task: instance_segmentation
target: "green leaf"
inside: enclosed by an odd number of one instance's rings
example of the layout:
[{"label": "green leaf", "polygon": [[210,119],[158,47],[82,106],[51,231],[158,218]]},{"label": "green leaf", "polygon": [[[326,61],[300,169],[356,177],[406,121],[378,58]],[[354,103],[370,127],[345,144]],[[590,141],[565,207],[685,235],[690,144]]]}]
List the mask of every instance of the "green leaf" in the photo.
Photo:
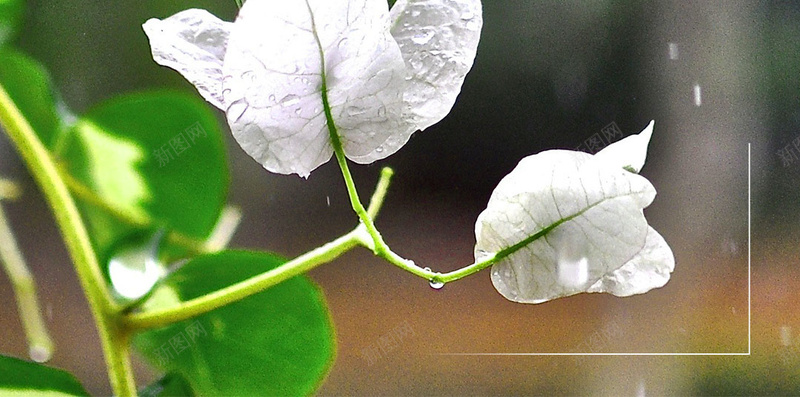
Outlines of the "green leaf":
[{"label": "green leaf", "polygon": [[[158,91],[129,94],[115,98],[92,109],[77,122],[70,131],[70,140],[61,154],[61,160],[67,164],[68,172],[107,202],[132,215],[144,214],[155,220],[157,227],[202,239],[208,236],[216,222],[225,203],[229,179],[225,148],[218,122],[205,103],[189,95],[172,92]],[[98,251],[105,259],[114,253],[109,251],[122,239],[137,232],[130,225],[120,221],[101,209],[84,202],[80,207],[87,218],[91,234]],[[169,256],[180,256],[182,251],[175,249]]]},{"label": "green leaf", "polygon": [[[198,395],[308,395],[318,387],[332,363],[335,347],[333,328],[321,291],[306,277],[298,276],[238,302],[189,320],[144,333],[135,339],[136,346],[156,367],[185,375]],[[185,301],[217,290],[274,268],[285,262],[282,258],[270,254],[244,251],[226,251],[215,254],[195,258],[167,279],[145,306],[169,306],[177,299]]]},{"label": "green leaf", "polygon": [[171,396],[190,397],[195,395],[189,384],[181,375],[174,373],[169,373],[143,389],[138,391],[139,397],[167,397]]},{"label": "green leaf", "polygon": [[57,110],[57,100],[52,89],[51,81],[48,73],[44,67],[36,61],[24,54],[11,48],[0,48],[0,82],[3,86],[44,144],[49,148],[53,148],[58,133],[63,127],[63,122]]},{"label": "green leaf", "polygon": [[[643,166],[647,143],[640,140],[647,133],[618,142],[613,156],[597,156],[575,151],[551,150],[527,157],[499,183],[476,224],[475,258],[477,262],[492,257],[499,259],[492,267],[492,280],[496,289],[509,300],[524,303],[538,303],[583,292],[607,292],[620,297],[643,293],[666,284],[674,267],[674,258],[671,250],[663,238],[647,224],[643,211],[654,199],[656,191],[647,179],[623,168],[627,167],[637,171]],[[652,133],[652,122],[648,130]]]},{"label": "green leaf", "polygon": [[0,395],[30,395],[53,396],[87,396],[88,394],[74,376],[62,370],[6,356],[0,355]]},{"label": "green leaf", "polygon": [[21,26],[24,12],[24,4],[22,0],[0,0],[0,47],[16,36]]},{"label": "green leaf", "polygon": [[96,193],[108,201],[115,204],[118,208],[138,216],[144,215],[145,211],[143,206],[152,196],[143,176],[138,170],[138,166],[146,156],[141,146],[125,138],[113,135],[89,121],[81,120],[75,126],[73,130],[85,153],[86,162],[83,168],[89,185],[93,187]]}]

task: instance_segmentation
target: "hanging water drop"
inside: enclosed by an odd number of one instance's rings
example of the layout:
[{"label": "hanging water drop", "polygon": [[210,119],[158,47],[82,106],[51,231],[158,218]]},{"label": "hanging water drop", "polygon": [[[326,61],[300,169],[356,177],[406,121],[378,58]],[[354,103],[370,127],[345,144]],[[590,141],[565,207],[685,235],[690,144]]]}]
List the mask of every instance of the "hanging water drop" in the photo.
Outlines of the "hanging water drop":
[{"label": "hanging water drop", "polygon": [[135,300],[141,298],[149,292],[160,278],[166,274],[165,266],[159,262],[157,255],[163,232],[153,233],[149,241],[138,238],[120,245],[108,263],[108,274],[114,291],[122,298],[128,300]]},{"label": "hanging water drop", "polygon": [[[433,279],[429,280],[429,283],[430,287],[436,290],[440,290],[444,285],[445,283],[439,280],[438,279],[439,274],[437,273],[435,277]],[[431,272],[432,271],[430,267],[426,267],[423,269],[429,272]]]}]

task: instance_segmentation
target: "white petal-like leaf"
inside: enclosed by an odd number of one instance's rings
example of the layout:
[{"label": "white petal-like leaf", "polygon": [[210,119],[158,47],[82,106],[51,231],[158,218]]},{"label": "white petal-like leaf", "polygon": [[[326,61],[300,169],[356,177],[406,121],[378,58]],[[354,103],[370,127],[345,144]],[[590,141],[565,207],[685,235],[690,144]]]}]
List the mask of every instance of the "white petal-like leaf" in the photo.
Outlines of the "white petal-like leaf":
[{"label": "white petal-like leaf", "polygon": [[[627,285],[639,282],[639,278],[625,275],[626,270],[633,275],[644,265],[661,270],[673,266],[661,264],[669,247],[659,242],[657,233],[648,238],[649,227],[642,211],[655,197],[655,189],[645,178],[600,160],[589,154],[574,151],[550,150],[523,159],[517,167],[498,184],[486,209],[479,217],[476,226],[476,262],[494,255],[501,259],[492,266],[492,280],[496,289],[509,300],[526,303],[537,303],[586,291],[629,294],[643,292],[657,285],[652,281],[646,289],[640,285]],[[613,286],[614,280],[626,285]],[[644,257],[647,261],[637,260],[637,255]],[[619,272],[628,263],[632,264]]]},{"label": "white petal-like leaf", "polygon": [[390,149],[382,146],[389,137],[399,135],[404,143],[414,128],[403,122],[400,116],[403,110],[402,93],[405,82],[405,67],[398,47],[389,33],[388,7],[386,2],[366,0],[337,1],[315,0],[286,2],[287,1],[248,1],[240,11],[225,60],[224,69],[226,77],[223,86],[228,107],[227,116],[235,137],[246,152],[272,172],[306,174],[329,159],[333,154],[323,102],[322,82],[325,77],[330,112],[348,157],[363,157],[375,152],[385,156]]},{"label": "white petal-like leaf", "polygon": [[653,120],[649,124],[641,133],[629,136],[604,148],[594,155],[598,160],[603,161],[610,165],[623,168],[631,172],[638,173],[644,165],[646,158],[648,145],[653,132],[654,122]]},{"label": "white petal-like leaf", "polygon": [[645,246],[633,258],[620,268],[606,275],[589,288],[586,292],[607,292],[619,296],[627,296],[644,293],[651,289],[661,287],[667,283],[674,268],[675,261],[672,251],[662,236],[650,226],[646,239]]},{"label": "white petal-like leaf", "polygon": [[[413,132],[426,128],[442,119],[452,108],[466,74],[473,64],[482,24],[480,0],[399,0],[390,15],[387,2],[374,0],[251,0],[245,3],[234,24],[225,24],[200,10],[188,10],[162,21],[150,20],[145,25],[157,62],[176,69],[196,85],[205,98],[225,111],[234,136],[245,151],[271,172],[306,175],[333,156],[332,138],[339,139],[347,158],[360,163],[369,163],[393,154],[407,142]],[[336,127],[336,137],[331,137],[329,123]]]},{"label": "white petal-like leaf", "polygon": [[153,58],[157,63],[177,70],[196,87],[204,99],[221,109],[225,109],[222,92],[222,65],[232,24],[220,20],[203,9],[191,9],[183,11],[163,20],[150,19],[142,26],[150,41]]},{"label": "white petal-like leaf", "polygon": [[476,54],[482,26],[482,8],[480,0],[398,0],[391,9],[391,18],[394,22],[391,31],[392,35],[399,45],[409,73],[409,87],[405,90],[404,100],[409,104],[412,119],[418,129],[422,130],[438,122],[448,114],[454,104],[466,75],[472,67]]}]

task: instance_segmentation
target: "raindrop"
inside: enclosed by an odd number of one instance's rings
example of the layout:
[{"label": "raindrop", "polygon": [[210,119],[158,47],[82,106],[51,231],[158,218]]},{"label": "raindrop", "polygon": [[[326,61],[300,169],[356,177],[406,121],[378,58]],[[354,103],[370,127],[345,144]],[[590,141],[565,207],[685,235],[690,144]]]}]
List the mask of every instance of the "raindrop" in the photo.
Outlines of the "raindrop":
[{"label": "raindrop", "polygon": [[644,379],[640,379],[640,380],[638,384],[636,396],[639,397],[645,397],[646,395],[646,385]]},{"label": "raindrop", "polygon": [[108,266],[109,279],[116,293],[126,300],[135,300],[141,298],[150,291],[158,280],[166,273],[165,268],[159,261],[157,257],[158,248],[164,232],[158,232],[153,234],[149,240],[143,242],[141,237],[123,244],[116,251],[109,261]]},{"label": "raindrop", "polygon": [[32,345],[29,350],[29,355],[31,359],[35,362],[39,363],[43,363],[49,361],[52,356],[52,349],[48,348],[44,346],[36,345]]},{"label": "raindrop", "polygon": [[[433,279],[429,281],[429,283],[430,287],[436,290],[438,290],[442,289],[445,283],[441,281],[434,279]],[[423,269],[430,272],[432,268],[426,267]]]},{"label": "raindrop", "polygon": [[668,42],[668,47],[669,59],[672,60],[677,60],[679,57],[679,52],[677,43],[670,42],[669,44]]},{"label": "raindrop", "polygon": [[696,83],[693,87],[694,104],[698,107],[702,105],[702,96],[701,89],[700,85]]},{"label": "raindrop", "polygon": [[276,98],[274,94],[270,94],[268,98],[270,102],[274,103],[276,102]]},{"label": "raindrop", "polygon": [[417,17],[421,14],[420,10],[416,9],[412,9],[414,10],[411,10],[411,16],[413,17]]},{"label": "raindrop", "polygon": [[468,10],[461,14],[460,18],[463,20],[470,20],[474,18],[475,16],[475,14],[470,10]]},{"label": "raindrop", "polygon": [[375,149],[377,153],[381,153],[384,152],[384,148],[383,146],[379,146]]},{"label": "raindrop", "polygon": [[300,115],[302,110],[303,109],[299,107],[295,109],[294,113],[298,115]]},{"label": "raindrop", "polygon": [[380,106],[377,112],[378,117],[383,118],[386,116],[386,107],[384,106]]},{"label": "raindrop", "polygon": [[281,106],[285,107],[289,107],[297,104],[300,102],[300,98],[296,95],[292,94],[287,94],[289,95],[284,96],[280,101]]},{"label": "raindrop", "polygon": [[343,38],[338,42],[337,46],[340,50],[344,50],[346,47],[348,43],[348,39],[347,38]]},{"label": "raindrop", "polygon": [[792,330],[790,326],[785,325],[780,327],[780,341],[782,346],[787,347],[791,345],[792,343]]},{"label": "raindrop", "polygon": [[367,109],[362,107],[354,106],[348,106],[345,110],[348,115],[351,116],[358,116],[362,115],[367,112]]},{"label": "raindrop", "polygon": [[429,283],[430,287],[436,290],[439,290],[443,288],[444,284],[444,282],[431,280]]},{"label": "raindrop", "polygon": [[588,261],[586,257],[582,257],[577,260],[566,260],[562,258],[557,264],[558,270],[558,279],[561,284],[568,287],[582,287],[588,280]]},{"label": "raindrop", "polygon": [[326,196],[326,202],[328,207],[330,207],[331,203],[330,198],[330,196]]},{"label": "raindrop", "polygon": [[416,44],[421,45],[427,44],[433,37],[435,33],[432,29],[425,29],[414,35],[411,40]]}]

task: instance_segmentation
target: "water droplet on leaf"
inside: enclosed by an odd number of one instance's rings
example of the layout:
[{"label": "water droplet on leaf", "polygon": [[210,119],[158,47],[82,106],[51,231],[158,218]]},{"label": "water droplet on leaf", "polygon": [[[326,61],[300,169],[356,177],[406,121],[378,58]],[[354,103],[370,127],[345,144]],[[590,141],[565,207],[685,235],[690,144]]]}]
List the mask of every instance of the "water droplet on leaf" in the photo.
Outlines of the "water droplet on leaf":
[{"label": "water droplet on leaf", "polygon": [[300,98],[296,95],[292,94],[287,94],[289,95],[284,96],[280,101],[281,106],[288,107],[298,104],[300,102]]},{"label": "water droplet on leaf", "polygon": [[114,291],[123,298],[127,300],[137,300],[149,292],[160,278],[166,274],[166,269],[157,259],[158,247],[163,236],[163,232],[153,233],[149,240],[144,240],[140,237],[120,245],[115,251],[108,264],[108,274]]},{"label": "water droplet on leaf", "polygon": [[435,33],[432,29],[425,29],[415,34],[411,39],[415,44],[422,45],[426,44],[434,37]]}]

